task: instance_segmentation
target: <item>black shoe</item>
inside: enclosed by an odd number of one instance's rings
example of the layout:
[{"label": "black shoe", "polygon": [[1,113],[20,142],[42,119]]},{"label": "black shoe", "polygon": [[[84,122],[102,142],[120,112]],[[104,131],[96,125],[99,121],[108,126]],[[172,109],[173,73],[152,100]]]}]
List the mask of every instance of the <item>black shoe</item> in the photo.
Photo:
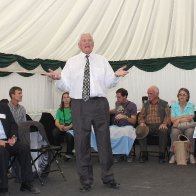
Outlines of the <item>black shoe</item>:
[{"label": "black shoe", "polygon": [[132,163],[134,160],[134,158],[132,156],[128,156],[127,158],[126,156],[126,160],[128,163]]},{"label": "black shoe", "polygon": [[144,163],[144,162],[148,161],[148,152],[145,151],[141,152],[141,154],[139,160],[140,163]]},{"label": "black shoe", "polygon": [[27,190],[32,193],[35,194],[39,194],[40,192],[40,190],[36,187],[34,187],[31,183],[27,182],[29,183],[26,182],[24,182],[21,184],[20,191],[24,191]]},{"label": "black shoe", "polygon": [[91,190],[91,185],[89,184],[83,184],[81,188],[80,186],[80,192],[87,192]]},{"label": "black shoe", "polygon": [[103,183],[103,184],[110,188],[117,189],[121,188],[120,187],[120,186],[121,185],[114,180],[110,180],[112,181],[104,182]]},{"label": "black shoe", "polygon": [[118,163],[121,159],[122,158],[118,155],[114,155],[113,158],[114,163]]}]

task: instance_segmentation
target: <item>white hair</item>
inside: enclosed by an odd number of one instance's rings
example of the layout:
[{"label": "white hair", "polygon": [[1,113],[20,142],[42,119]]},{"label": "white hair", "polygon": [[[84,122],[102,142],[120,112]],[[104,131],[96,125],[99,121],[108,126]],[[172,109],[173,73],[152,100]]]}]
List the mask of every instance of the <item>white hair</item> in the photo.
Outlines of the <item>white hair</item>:
[{"label": "white hair", "polygon": [[159,88],[157,86],[153,85],[148,88],[149,89],[153,89],[156,94],[159,95]]}]

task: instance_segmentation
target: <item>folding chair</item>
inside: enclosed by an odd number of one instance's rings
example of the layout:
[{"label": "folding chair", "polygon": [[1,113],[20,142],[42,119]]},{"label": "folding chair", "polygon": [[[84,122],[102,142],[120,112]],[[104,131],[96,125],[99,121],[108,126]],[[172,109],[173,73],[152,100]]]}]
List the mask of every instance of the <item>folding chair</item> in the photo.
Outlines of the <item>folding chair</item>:
[{"label": "folding chair", "polygon": [[[53,128],[54,130],[56,128],[55,124],[55,120],[51,113],[45,112],[43,112],[39,121],[44,127],[45,129],[46,134],[50,144],[55,145],[54,138],[53,134],[52,136]],[[65,157],[66,152],[64,151],[60,151],[58,155],[61,157]],[[64,139],[64,137],[61,138]]]},{"label": "folding chair", "polygon": [[[24,143],[30,145],[31,157],[31,159],[32,165],[38,177],[41,184],[44,185],[42,177],[45,175],[43,174],[48,174],[51,172],[58,171],[60,172],[62,176],[64,181],[66,181],[66,179],[57,159],[57,155],[58,155],[62,148],[61,146],[51,146],[48,140],[43,126],[40,122],[34,121],[27,121],[18,124],[19,139]],[[41,175],[37,168],[38,162],[41,156],[46,155],[46,154],[51,155],[51,160],[49,157],[48,162],[48,164],[45,169]],[[39,141],[42,140],[44,145],[35,145],[32,138],[36,138],[35,137],[39,138]],[[57,169],[50,170],[52,162],[55,162],[57,166]],[[32,155],[33,153],[37,153],[37,157]],[[34,137],[29,137],[32,136]]]}]

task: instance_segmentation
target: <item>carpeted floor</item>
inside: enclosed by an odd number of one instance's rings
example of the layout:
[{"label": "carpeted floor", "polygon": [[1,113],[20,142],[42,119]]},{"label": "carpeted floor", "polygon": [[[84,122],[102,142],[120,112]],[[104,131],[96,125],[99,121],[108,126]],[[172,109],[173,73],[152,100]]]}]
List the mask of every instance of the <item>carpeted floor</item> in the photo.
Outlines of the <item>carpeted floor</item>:
[{"label": "carpeted floor", "polygon": [[[196,175],[196,165],[179,166],[175,165],[171,165],[167,163],[163,164],[158,164],[158,157],[150,157],[148,163],[139,163],[136,159],[133,163],[129,163],[125,161],[122,161],[114,164],[114,172],[116,180],[121,184],[120,190],[114,190],[106,187],[102,184],[100,176],[101,176],[101,172],[99,164],[97,154],[93,155],[94,175],[94,183],[93,187],[91,191],[86,193],[80,193],[79,190],[80,185],[76,171],[75,161],[74,159],[67,162],[66,163],[63,159],[59,159],[60,164],[67,179],[67,182],[63,181],[62,176],[57,172],[50,173],[48,177],[45,180],[45,185],[41,186],[38,180],[39,179],[35,179],[35,185],[39,187],[41,191],[40,195],[47,196],[76,196],[80,195],[103,196],[148,196],[185,196],[183,195],[191,196],[195,195]],[[11,195],[16,196],[25,196],[30,194],[27,192],[19,192],[19,184],[14,182],[14,179],[9,179],[9,191]]]}]

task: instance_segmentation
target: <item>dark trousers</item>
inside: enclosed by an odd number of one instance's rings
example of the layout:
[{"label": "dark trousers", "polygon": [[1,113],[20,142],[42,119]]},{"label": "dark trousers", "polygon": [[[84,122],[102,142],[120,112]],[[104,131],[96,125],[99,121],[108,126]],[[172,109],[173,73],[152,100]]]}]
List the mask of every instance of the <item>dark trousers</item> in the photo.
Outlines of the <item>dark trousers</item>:
[{"label": "dark trousers", "polygon": [[93,184],[93,170],[91,156],[91,147],[90,143],[91,133],[91,126],[93,126],[95,132],[97,145],[98,149],[99,160],[101,165],[102,175],[102,181],[107,182],[114,179],[111,167],[112,167],[113,163],[112,152],[111,147],[109,125],[109,106],[108,102],[106,98],[93,98],[85,102],[80,99],[72,99],[72,110],[73,124],[75,144],[77,169],[80,179],[81,184]]},{"label": "dark trousers", "polygon": [[8,183],[7,172],[9,161],[9,157],[13,155],[14,155],[15,157],[16,155],[21,167],[21,178],[22,182],[31,182],[33,179],[31,161],[30,154],[30,150],[28,145],[20,143],[21,142],[15,142],[17,143],[13,146],[6,145],[6,147],[5,148],[1,146],[0,147],[0,189],[7,189],[8,187]]},{"label": "dark trousers", "polygon": [[72,152],[74,148],[74,138],[72,134],[68,132],[63,132],[58,129],[59,128],[54,128],[52,132],[53,136],[54,145],[61,145],[61,142],[64,136],[66,138],[67,148],[67,152],[65,152],[69,155],[71,155],[74,153]]},{"label": "dark trousers", "polygon": [[[160,153],[164,153],[167,146],[168,138],[168,129],[159,129],[160,124],[151,124],[146,126],[150,127],[149,128],[149,134],[147,135],[158,135],[159,137],[159,151]],[[147,138],[145,138],[140,140],[139,139],[140,146],[140,150],[143,151],[147,151]]]}]

